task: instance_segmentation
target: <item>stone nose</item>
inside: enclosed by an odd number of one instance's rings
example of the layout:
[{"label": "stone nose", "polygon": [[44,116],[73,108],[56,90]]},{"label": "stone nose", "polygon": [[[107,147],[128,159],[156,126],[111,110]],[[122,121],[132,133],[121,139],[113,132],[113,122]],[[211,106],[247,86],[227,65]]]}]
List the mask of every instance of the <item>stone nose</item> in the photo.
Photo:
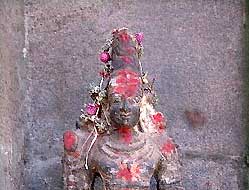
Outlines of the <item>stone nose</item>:
[{"label": "stone nose", "polygon": [[130,112],[130,106],[128,101],[127,100],[123,100],[123,101],[120,111],[123,112],[127,113]]}]

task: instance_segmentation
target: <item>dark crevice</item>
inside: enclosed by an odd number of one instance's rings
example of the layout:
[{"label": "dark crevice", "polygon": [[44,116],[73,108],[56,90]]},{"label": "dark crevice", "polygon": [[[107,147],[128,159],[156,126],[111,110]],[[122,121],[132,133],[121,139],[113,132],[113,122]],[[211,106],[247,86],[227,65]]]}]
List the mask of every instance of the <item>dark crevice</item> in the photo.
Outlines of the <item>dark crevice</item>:
[{"label": "dark crevice", "polygon": [[249,54],[248,50],[249,46],[249,0],[245,0],[244,2],[243,13],[243,24],[244,28],[243,45],[244,64],[243,75],[244,82],[243,87],[244,98],[243,117],[244,124],[246,135],[246,146],[244,160],[246,167],[247,165],[246,170],[242,177],[245,179],[243,181],[244,185],[244,189],[249,189],[249,116],[248,118],[249,112],[249,64]]}]

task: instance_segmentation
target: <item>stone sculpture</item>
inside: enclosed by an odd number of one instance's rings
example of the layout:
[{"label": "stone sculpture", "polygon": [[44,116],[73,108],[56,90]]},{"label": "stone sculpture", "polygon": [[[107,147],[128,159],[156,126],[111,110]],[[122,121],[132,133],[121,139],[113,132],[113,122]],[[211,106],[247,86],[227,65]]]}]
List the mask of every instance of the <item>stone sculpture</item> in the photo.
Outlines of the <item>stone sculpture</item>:
[{"label": "stone sculpture", "polygon": [[102,77],[99,85],[94,87],[89,91],[94,103],[87,105],[79,119],[76,130],[72,131],[66,131],[64,134],[64,149],[63,166],[64,170],[63,177],[65,190],[87,190],[94,189],[94,184],[96,177],[100,177],[102,181],[102,189],[107,190],[149,190],[152,177],[156,179],[158,189],[164,190],[183,189],[180,182],[180,163],[176,144],[166,135],[166,119],[161,112],[155,112],[154,105],[156,99],[153,87],[153,83],[148,82],[147,74],[143,72],[142,66],[140,60],[143,50],[142,44],[143,36],[141,32],[135,35],[130,34],[126,28],[113,30],[111,38],[104,47],[99,59],[104,63],[104,69],[99,73]]}]

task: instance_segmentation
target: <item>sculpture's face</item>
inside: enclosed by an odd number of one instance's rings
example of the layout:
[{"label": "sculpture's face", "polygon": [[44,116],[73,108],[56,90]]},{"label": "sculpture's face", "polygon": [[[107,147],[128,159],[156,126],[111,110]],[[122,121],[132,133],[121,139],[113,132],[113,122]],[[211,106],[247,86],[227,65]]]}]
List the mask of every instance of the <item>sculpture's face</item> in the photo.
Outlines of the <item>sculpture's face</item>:
[{"label": "sculpture's face", "polygon": [[124,126],[129,127],[133,127],[138,123],[140,114],[140,101],[139,94],[141,93],[140,88],[140,79],[137,73],[130,69],[126,68],[127,69],[122,69],[117,71],[113,76],[110,82],[110,85],[108,90],[109,106],[110,117],[112,124],[116,127],[120,127]]},{"label": "sculpture's face", "polygon": [[109,104],[110,118],[113,125],[118,128],[124,126],[132,128],[133,127],[139,122],[140,112],[140,104],[139,106],[140,98],[138,97],[125,97],[121,95],[116,93],[113,93],[109,95],[109,100],[110,100]]}]

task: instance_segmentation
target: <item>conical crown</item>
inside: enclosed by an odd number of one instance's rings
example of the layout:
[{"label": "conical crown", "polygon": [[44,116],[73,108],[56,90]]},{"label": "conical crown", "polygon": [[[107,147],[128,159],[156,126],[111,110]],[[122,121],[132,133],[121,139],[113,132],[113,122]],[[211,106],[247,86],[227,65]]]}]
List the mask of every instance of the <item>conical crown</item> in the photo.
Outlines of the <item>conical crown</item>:
[{"label": "conical crown", "polygon": [[139,45],[134,35],[128,33],[128,29],[124,28],[123,29],[115,30],[113,32],[113,38],[111,46],[112,50],[111,52],[111,56],[112,64],[114,71],[121,69],[129,68],[135,72],[139,72],[140,68],[139,67],[139,52],[140,50]]}]

